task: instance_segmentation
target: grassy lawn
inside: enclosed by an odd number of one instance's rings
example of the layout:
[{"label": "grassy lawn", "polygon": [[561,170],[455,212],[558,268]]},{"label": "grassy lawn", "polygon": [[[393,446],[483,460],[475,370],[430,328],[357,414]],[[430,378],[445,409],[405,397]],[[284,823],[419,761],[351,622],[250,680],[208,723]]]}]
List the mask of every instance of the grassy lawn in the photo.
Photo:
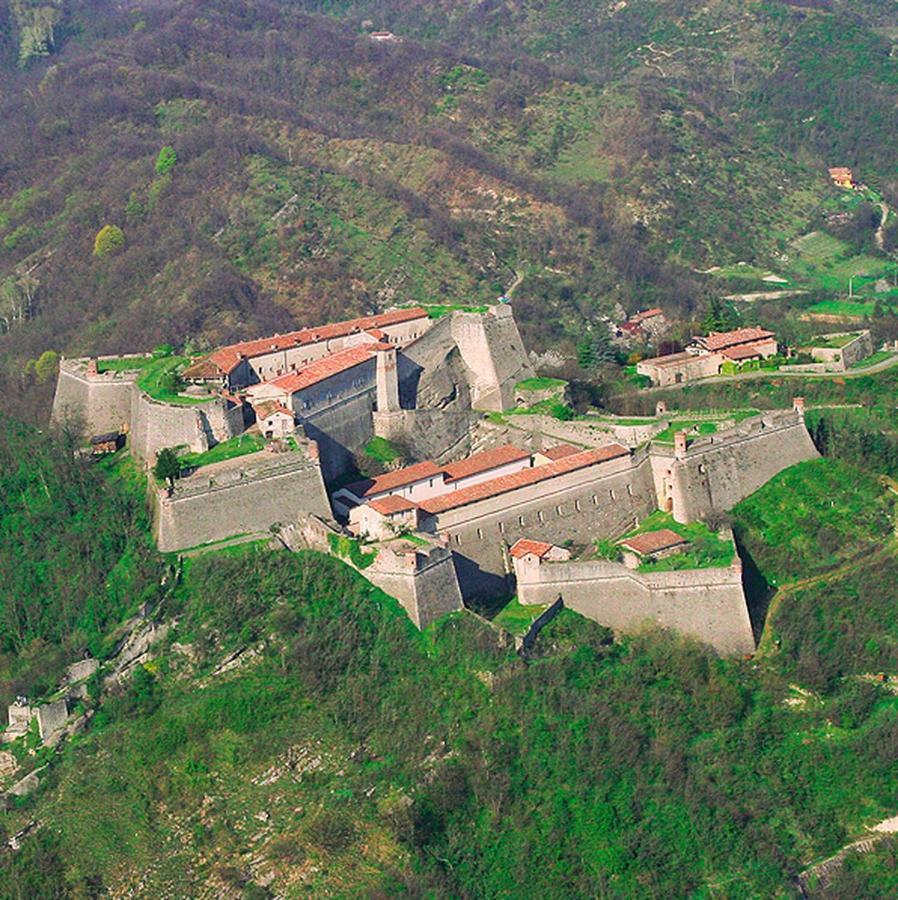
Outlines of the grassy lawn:
[{"label": "grassy lawn", "polygon": [[[814,314],[842,316],[848,318],[862,318],[872,316],[876,305],[874,301],[826,300],[812,305],[807,309],[807,313]],[[894,310],[894,306],[889,308]]]},{"label": "grassy lawn", "polygon": [[884,350],[880,350],[873,353],[872,355],[853,364],[850,368],[855,369],[865,368],[885,361],[891,359],[895,356],[895,351]]},{"label": "grassy lawn", "polygon": [[844,335],[824,336],[817,337],[810,344],[813,348],[824,349],[840,349],[849,344],[858,337],[858,333],[853,333]]},{"label": "grassy lawn", "polygon": [[884,259],[864,254],[851,256],[851,248],[844,242],[823,232],[813,232],[794,241],[792,245],[796,255],[790,266],[794,281],[810,287],[829,290],[844,290],[848,288],[850,279],[855,278],[854,288],[858,289],[882,276],[893,268],[893,264]]},{"label": "grassy lawn", "polygon": [[820,573],[879,545],[893,530],[892,520],[894,501],[875,477],[845,463],[830,458],[806,461],[783,471],[762,488],[734,508],[736,534],[753,556],[761,572],[770,584]]},{"label": "grassy lawn", "polygon": [[138,388],[157,401],[179,405],[196,405],[209,402],[212,397],[200,398],[184,397],[179,394],[176,385],[177,376],[180,370],[188,364],[188,359],[184,357],[171,356],[160,359],[152,360],[143,369],[142,373],[137,382]]},{"label": "grassy lawn", "polygon": [[524,391],[538,391],[549,390],[555,388],[562,388],[567,385],[566,380],[546,377],[535,377],[521,381],[516,385],[516,389]]},{"label": "grassy lawn", "polygon": [[639,566],[638,571],[649,572],[728,567],[732,562],[735,554],[735,547],[732,541],[722,540],[702,522],[698,521],[688,524],[677,523],[670,514],[659,510],[653,513],[636,528],[617,540],[622,540],[639,534],[669,529],[680,535],[690,543],[690,547],[685,551],[656,561],[646,562]]},{"label": "grassy lawn", "polygon": [[428,316],[432,319],[439,319],[455,311],[459,311],[475,313],[484,313],[488,311],[489,307],[484,305],[480,306],[468,306],[455,304],[457,305],[426,305],[423,307],[427,310]]},{"label": "grassy lawn", "polygon": [[183,469],[199,468],[203,466],[256,452],[264,448],[265,441],[260,434],[242,434],[216,445],[208,450],[201,453],[189,453],[180,457]]},{"label": "grassy lawn", "polygon": [[112,372],[128,372],[141,370],[145,368],[154,361],[151,357],[131,357],[129,358],[110,358],[98,360],[97,368],[99,373]]},{"label": "grassy lawn", "polygon": [[515,635],[524,635],[532,624],[546,609],[548,605],[521,605],[515,596],[502,609],[492,620],[494,624]]},{"label": "grassy lawn", "polygon": [[379,436],[374,436],[367,444],[363,450],[366,456],[383,464],[391,463],[400,458],[402,454],[399,451],[389,440]]},{"label": "grassy lawn", "polygon": [[[715,433],[718,429],[718,425],[714,422],[690,420],[679,420],[672,422],[670,426],[658,434],[653,440],[660,443],[673,444],[675,434],[680,431],[689,431],[694,428],[697,428],[699,436],[707,435]],[[691,434],[687,440],[694,438]]]}]

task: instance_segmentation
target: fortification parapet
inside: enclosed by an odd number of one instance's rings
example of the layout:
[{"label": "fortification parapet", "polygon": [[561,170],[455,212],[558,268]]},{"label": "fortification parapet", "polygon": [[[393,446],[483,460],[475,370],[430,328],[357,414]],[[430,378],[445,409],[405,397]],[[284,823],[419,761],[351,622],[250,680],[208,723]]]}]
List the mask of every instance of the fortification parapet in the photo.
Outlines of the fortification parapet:
[{"label": "fortification parapet", "polygon": [[486,313],[455,311],[452,316],[451,333],[465,364],[473,374],[471,390],[473,408],[486,411],[503,411],[514,407],[514,393],[517,383],[535,375],[528,358],[510,306],[505,304],[491,306]]},{"label": "fortification parapet", "polygon": [[135,387],[132,397],[131,410],[131,449],[133,454],[151,463],[159,451],[167,447],[186,447],[192,452],[203,452],[218,443],[240,434],[244,429],[244,413],[242,407],[221,397],[214,397],[201,403],[183,404],[168,403],[154,399]]},{"label": "fortification parapet", "polygon": [[[138,369],[127,371],[111,370],[103,372],[97,371],[96,361],[88,358],[74,358],[61,360],[51,414],[51,422],[59,424],[69,419],[81,420],[89,434],[100,434],[112,431],[126,431],[130,428],[132,399],[139,374]],[[112,357],[100,357],[99,363]],[[136,361],[145,357],[135,356]]]},{"label": "fortification parapet", "polygon": [[374,563],[363,572],[366,577],[387,593],[399,600],[412,620],[419,629],[425,628],[440,617],[463,608],[462,598],[451,551],[444,547],[433,545],[423,547],[399,541],[395,549],[381,544]]},{"label": "fortification parapet", "polygon": [[806,429],[802,411],[794,409],[773,411],[743,421],[731,429],[695,439],[679,454],[662,445],[651,444],[652,465],[660,507],[672,513],[677,521],[687,523],[706,516],[715,511],[727,510],[765,484],[783,469],[819,455]]},{"label": "fortification parapet", "polygon": [[566,606],[603,625],[625,633],[632,632],[647,623],[674,630],[695,637],[715,648],[720,654],[742,654],[754,652],[754,639],[742,584],[742,568],[738,556],[730,567],[673,571],[645,572],[634,571],[619,563],[598,560],[554,562],[535,559],[514,559],[518,598],[522,604],[546,604],[562,598]]},{"label": "fortification parapet", "polygon": [[267,534],[272,526],[293,521],[302,510],[326,518],[330,516],[330,508],[318,459],[306,449],[279,454],[265,451],[203,468],[193,475],[175,482],[175,489],[161,488],[155,493],[157,537],[160,549],[166,553],[232,537],[238,534]]}]

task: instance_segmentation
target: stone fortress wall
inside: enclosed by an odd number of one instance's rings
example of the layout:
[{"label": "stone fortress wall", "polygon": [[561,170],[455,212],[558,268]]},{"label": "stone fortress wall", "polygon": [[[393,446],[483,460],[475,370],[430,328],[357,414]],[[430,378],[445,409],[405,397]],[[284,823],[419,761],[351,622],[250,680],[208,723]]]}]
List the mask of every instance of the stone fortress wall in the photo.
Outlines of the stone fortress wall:
[{"label": "stone fortress wall", "polygon": [[148,462],[155,460],[156,455],[162,448],[187,446],[191,452],[203,452],[218,443],[229,439],[243,432],[244,427],[243,409],[217,397],[201,404],[184,405],[161,402],[153,399],[138,389],[135,384],[132,391],[130,447],[134,455]]},{"label": "stone fortress wall", "polygon": [[695,637],[725,655],[748,654],[754,651],[754,639],[742,584],[742,565],[737,555],[731,567],[676,571],[640,572],[629,569],[621,563],[602,561],[530,562],[515,559],[518,599],[523,604],[550,604],[561,598],[567,607],[603,625],[625,633],[633,631],[646,624],[672,629]]},{"label": "stone fortress wall", "polygon": [[644,448],[630,456],[614,459],[517,490],[440,513],[430,526],[447,535],[454,555],[463,595],[467,598],[500,594],[511,570],[506,549],[523,537],[558,543],[568,540],[582,544],[617,535],[633,527],[657,508],[648,451]]},{"label": "stone fortress wall", "polygon": [[452,335],[465,364],[473,375],[471,383],[471,404],[473,409],[487,411],[500,411],[513,408],[515,404],[515,389],[518,382],[536,375],[527,355],[510,306],[501,304],[491,307],[486,314],[453,312],[451,322]]},{"label": "stone fortress wall", "polygon": [[121,430],[123,426],[130,427],[132,399],[138,372],[126,372],[90,373],[87,359],[63,359],[60,363],[57,385],[51,415],[51,422],[61,423],[69,419],[80,420],[89,435],[101,434]]},{"label": "stone fortress wall", "polygon": [[676,521],[687,523],[706,516],[712,512],[728,510],[765,484],[782,470],[800,462],[820,456],[804,424],[803,414],[798,410],[770,412],[744,421],[730,430],[696,439],[684,452],[652,444],[652,461],[659,506],[670,511]]},{"label": "stone fortress wall", "polygon": [[[406,547],[396,552],[382,545],[373,564],[361,571],[365,578],[385,592],[398,600],[416,626],[421,630],[447,613],[461,610],[464,606],[451,552],[442,546]],[[324,518],[310,514],[301,514],[297,521],[280,532],[279,539],[289,550],[312,549],[327,553],[331,552],[329,537],[343,532]],[[346,559],[348,565],[353,565],[352,560]]]},{"label": "stone fortress wall", "polygon": [[300,450],[286,453],[261,452],[203,468],[193,475],[176,481],[174,489],[160,488],[155,492],[154,499],[157,542],[163,552],[177,551],[241,534],[267,534],[272,525],[292,523],[303,512],[330,517],[330,507],[314,442],[307,442]]}]

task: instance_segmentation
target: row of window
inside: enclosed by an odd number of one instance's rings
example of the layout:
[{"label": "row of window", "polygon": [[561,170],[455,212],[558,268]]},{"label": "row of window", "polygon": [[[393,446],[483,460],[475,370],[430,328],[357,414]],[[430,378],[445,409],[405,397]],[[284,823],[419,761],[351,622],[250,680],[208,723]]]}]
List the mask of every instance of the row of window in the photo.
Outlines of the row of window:
[{"label": "row of window", "polygon": [[[554,514],[556,518],[563,517],[567,512],[565,503],[554,506]],[[536,522],[543,525],[546,521],[546,513],[542,510],[538,510],[536,514]],[[517,527],[522,528],[528,527],[525,516],[519,515],[516,522]],[[503,536],[506,532],[506,523],[500,520],[497,524],[498,533]],[[573,504],[574,511],[579,512],[583,511],[583,503],[580,499],[576,499]],[[600,502],[599,494],[593,494],[590,499],[593,506],[598,506]],[[461,534],[454,534],[451,538],[457,546],[462,544]],[[477,539],[482,541],[484,537],[484,530],[480,527],[476,528]],[[618,496],[613,488],[608,493],[610,500],[615,501]],[[633,496],[632,484],[626,484],[626,492],[627,496]]]}]

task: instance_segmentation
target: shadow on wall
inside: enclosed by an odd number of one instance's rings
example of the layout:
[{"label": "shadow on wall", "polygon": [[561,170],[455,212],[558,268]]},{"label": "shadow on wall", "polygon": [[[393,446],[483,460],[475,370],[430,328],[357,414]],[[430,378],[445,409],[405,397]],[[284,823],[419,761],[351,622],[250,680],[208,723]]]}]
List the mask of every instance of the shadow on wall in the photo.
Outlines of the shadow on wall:
[{"label": "shadow on wall", "polygon": [[514,578],[510,575],[498,575],[481,568],[477,562],[453,550],[453,559],[456,573],[464,602],[486,600],[498,597],[509,597],[514,591]]},{"label": "shadow on wall", "polygon": [[326,483],[330,484],[356,471],[353,452],[328,434],[309,422],[304,422],[304,429],[308,438],[318,443],[319,451],[319,456],[323,477]]},{"label": "shadow on wall", "polygon": [[748,550],[741,542],[738,535],[734,533],[737,551],[742,560],[742,575],[743,587],[756,646],[759,642],[763,631],[771,601],[776,591],[766,580]]}]

